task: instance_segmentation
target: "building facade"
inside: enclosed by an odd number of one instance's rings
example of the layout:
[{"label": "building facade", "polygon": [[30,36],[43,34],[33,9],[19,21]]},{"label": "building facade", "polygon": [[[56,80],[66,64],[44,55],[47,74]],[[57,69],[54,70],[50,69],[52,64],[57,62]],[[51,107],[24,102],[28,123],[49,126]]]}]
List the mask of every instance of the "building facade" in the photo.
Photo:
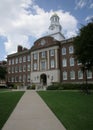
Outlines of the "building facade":
[{"label": "building facade", "polygon": [[[38,85],[42,84],[47,86],[51,84],[51,82],[58,82],[67,83],[71,82],[71,83],[75,82],[76,83],[80,83],[84,82],[85,77],[81,69],[82,64],[75,60],[74,55],[73,38],[67,39],[65,39],[65,38],[61,31],[62,31],[62,28],[59,21],[59,16],[56,14],[54,14],[50,19],[51,23],[50,23],[48,35],[40,38],[36,40],[31,48],[32,49],[28,49],[21,47],[23,46],[18,46],[18,50],[17,53],[13,54],[7,56],[8,70],[8,82],[16,83],[26,85],[33,83],[37,85]],[[89,81],[89,82],[93,82],[93,73],[92,71],[88,71],[87,73],[87,77]]]}]

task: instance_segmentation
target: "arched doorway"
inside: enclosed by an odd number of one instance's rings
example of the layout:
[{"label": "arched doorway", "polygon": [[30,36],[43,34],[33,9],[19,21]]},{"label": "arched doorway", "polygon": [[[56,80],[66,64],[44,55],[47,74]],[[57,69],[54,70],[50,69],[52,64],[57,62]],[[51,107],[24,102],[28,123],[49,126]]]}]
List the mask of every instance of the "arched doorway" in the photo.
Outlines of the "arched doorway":
[{"label": "arched doorway", "polygon": [[47,78],[46,74],[41,74],[40,78],[40,82],[44,85],[47,85]]}]

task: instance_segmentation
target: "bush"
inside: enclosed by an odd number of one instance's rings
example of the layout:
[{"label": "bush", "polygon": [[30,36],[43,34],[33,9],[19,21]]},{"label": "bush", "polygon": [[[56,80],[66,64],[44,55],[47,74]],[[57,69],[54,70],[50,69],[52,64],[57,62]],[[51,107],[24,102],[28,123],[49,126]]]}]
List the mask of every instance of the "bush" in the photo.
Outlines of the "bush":
[{"label": "bush", "polygon": [[[76,84],[66,83],[68,84],[62,83],[64,84],[60,83],[52,83],[54,84],[49,86],[48,85],[47,90],[78,90],[85,89],[86,88],[86,84]],[[93,89],[93,84],[87,84],[88,89]]]},{"label": "bush", "polygon": [[33,86],[28,86],[27,89],[31,89],[35,90],[36,85],[34,84],[31,85]]}]

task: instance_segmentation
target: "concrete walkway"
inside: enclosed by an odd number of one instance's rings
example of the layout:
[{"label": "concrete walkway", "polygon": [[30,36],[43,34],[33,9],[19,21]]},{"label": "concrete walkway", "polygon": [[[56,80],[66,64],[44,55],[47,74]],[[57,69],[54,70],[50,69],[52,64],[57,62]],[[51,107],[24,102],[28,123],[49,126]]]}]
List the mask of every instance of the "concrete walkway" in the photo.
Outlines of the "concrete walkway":
[{"label": "concrete walkway", "polygon": [[5,124],[2,130],[67,130],[64,127],[52,112],[44,102],[38,94],[34,91],[29,90],[31,91],[26,91],[22,98],[21,99],[11,115],[8,120]]}]

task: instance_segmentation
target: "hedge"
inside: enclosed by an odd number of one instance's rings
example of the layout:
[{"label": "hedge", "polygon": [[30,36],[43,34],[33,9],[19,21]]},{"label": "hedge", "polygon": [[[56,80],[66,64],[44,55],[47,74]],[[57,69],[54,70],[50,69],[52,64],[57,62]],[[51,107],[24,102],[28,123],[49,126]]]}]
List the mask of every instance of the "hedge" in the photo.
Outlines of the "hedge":
[{"label": "hedge", "polygon": [[[47,90],[81,90],[86,89],[86,84],[70,84],[72,83],[67,84],[58,83],[54,84],[53,84],[47,87]],[[87,88],[93,90],[93,84],[87,84]]]}]

